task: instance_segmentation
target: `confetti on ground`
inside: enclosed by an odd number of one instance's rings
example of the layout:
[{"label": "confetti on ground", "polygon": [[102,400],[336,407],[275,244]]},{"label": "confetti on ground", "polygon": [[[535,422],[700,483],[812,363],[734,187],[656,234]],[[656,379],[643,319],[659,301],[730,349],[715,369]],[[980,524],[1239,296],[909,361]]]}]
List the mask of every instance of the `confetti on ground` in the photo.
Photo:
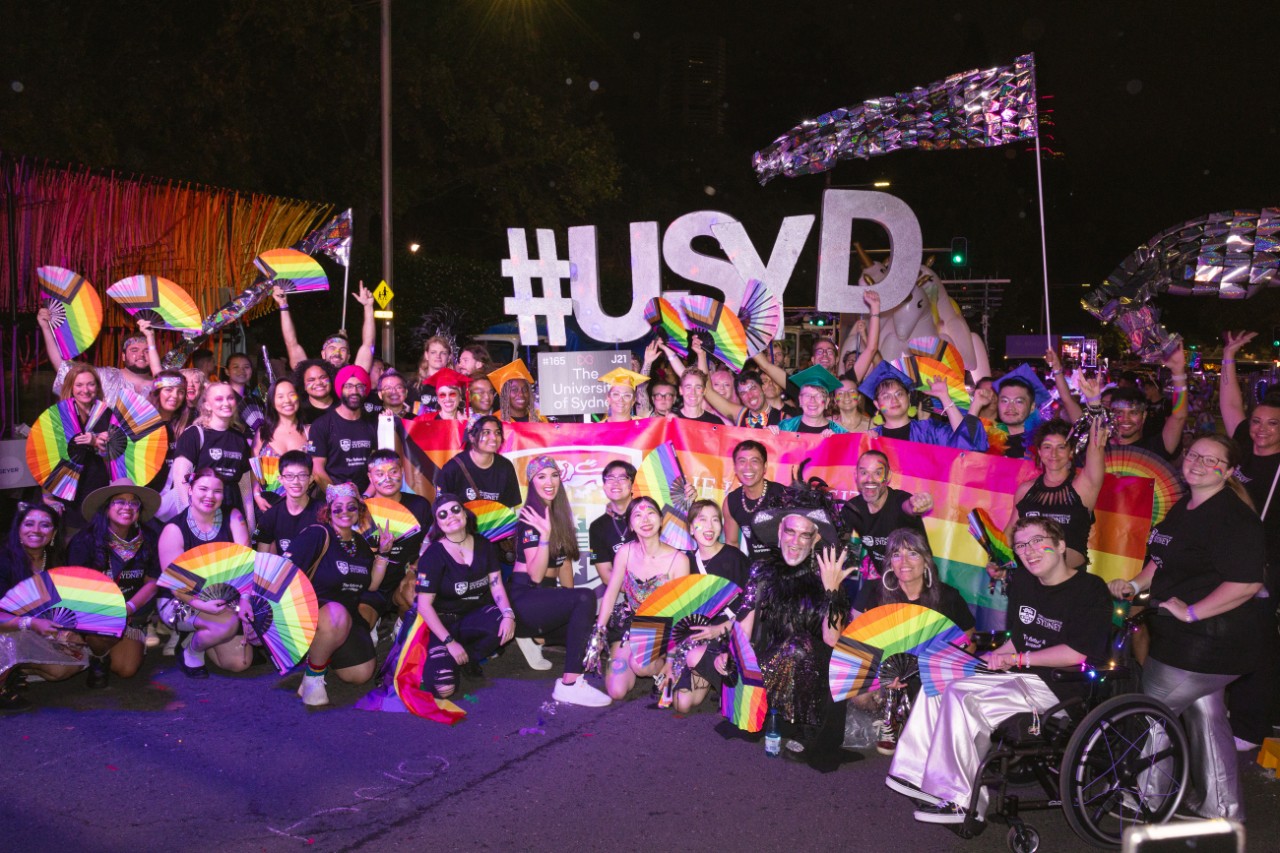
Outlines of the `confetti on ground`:
[{"label": "confetti on ground", "polygon": [[534,735],[546,735],[545,730],[533,727],[528,727],[519,729],[519,733],[521,736]]},{"label": "confetti on ground", "polygon": [[463,697],[464,701],[466,701],[472,704],[478,704],[478,698],[472,694],[464,694]]},{"label": "confetti on ground", "polygon": [[105,768],[111,771],[117,771],[118,769],[115,765],[109,764],[107,764]]},{"label": "confetti on ground", "polygon": [[547,716],[554,716],[556,713],[558,705],[555,701],[548,701],[543,703],[540,709],[541,713]]}]

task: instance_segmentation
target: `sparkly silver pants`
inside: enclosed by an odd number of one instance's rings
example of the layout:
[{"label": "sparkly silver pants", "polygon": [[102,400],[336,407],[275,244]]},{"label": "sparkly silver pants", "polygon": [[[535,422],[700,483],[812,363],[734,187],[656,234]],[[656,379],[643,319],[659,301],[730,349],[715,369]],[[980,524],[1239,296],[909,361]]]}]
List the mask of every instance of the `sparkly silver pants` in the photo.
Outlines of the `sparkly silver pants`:
[{"label": "sparkly silver pants", "polygon": [[[1008,673],[976,674],[951,683],[937,696],[919,695],[897,744],[889,773],[942,800],[968,808],[979,767],[990,747],[990,735],[1000,723],[1019,713],[1045,711],[1060,701],[1044,681],[1035,675]],[[978,806],[978,814],[985,814],[988,799],[983,791]]]},{"label": "sparkly silver pants", "polygon": [[1244,821],[1244,809],[1239,782],[1237,756],[1224,698],[1225,687],[1241,676],[1195,673],[1167,665],[1149,657],[1143,667],[1143,692],[1161,701],[1182,718],[1190,746],[1190,775],[1197,793],[1189,792],[1183,804],[1204,817],[1218,817]]}]

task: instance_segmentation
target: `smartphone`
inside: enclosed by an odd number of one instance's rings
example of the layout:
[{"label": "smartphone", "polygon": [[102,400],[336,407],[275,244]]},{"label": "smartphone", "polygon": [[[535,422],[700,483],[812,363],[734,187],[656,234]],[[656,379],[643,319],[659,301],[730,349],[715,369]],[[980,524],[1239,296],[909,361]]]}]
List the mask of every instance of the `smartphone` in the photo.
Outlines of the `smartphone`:
[{"label": "smartphone", "polygon": [[1124,833],[1122,853],[1184,853],[1189,850],[1198,853],[1245,853],[1245,830],[1242,824],[1222,819],[1212,819],[1132,827]]}]

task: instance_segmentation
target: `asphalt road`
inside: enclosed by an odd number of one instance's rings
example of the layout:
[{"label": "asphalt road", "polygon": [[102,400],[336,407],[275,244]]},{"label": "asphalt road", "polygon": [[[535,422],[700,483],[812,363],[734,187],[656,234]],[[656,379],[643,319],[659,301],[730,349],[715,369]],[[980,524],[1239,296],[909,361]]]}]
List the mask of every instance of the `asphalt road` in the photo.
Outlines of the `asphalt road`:
[{"label": "asphalt road", "polygon": [[[645,685],[627,701],[597,710],[549,704],[552,679],[529,670],[516,650],[486,665],[486,679],[463,681],[467,719],[452,728],[403,714],[364,712],[352,707],[362,688],[330,686],[331,707],[306,710],[295,694],[299,674],[280,677],[264,665],[246,674],[190,682],[171,659],[152,651],[140,676],[97,692],[84,689],[82,675],[67,683],[32,685],[27,694],[38,710],[0,719],[0,779],[0,851],[138,851],[161,848],[206,851],[380,850],[741,850],[1004,851],[1005,827],[995,824],[976,840],[962,841],[946,829],[914,822],[909,803],[882,785],[890,761],[871,752],[827,774],[764,754],[762,744],[730,734],[711,702],[685,719],[653,707]],[[1280,838],[1279,786],[1246,757],[1243,764],[1251,838]],[[1030,815],[1047,851],[1088,849],[1071,833],[1060,813]],[[1279,849],[1260,840],[1251,850]]]}]

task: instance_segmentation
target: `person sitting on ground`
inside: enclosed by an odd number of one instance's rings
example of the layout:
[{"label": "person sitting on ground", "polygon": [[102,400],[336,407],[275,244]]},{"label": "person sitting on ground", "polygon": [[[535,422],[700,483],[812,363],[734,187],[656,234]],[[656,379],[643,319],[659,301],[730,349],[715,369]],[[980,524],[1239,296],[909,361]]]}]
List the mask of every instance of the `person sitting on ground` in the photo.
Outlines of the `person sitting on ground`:
[{"label": "person sitting on ground", "polygon": [[157,535],[143,526],[160,507],[160,496],[151,489],[135,485],[126,478],[120,478],[86,496],[83,507],[90,524],[69,542],[67,558],[70,565],[87,567],[103,573],[119,587],[125,599],[127,626],[121,638],[86,635],[85,639],[91,653],[87,686],[94,689],[107,688],[111,674],[124,678],[133,677],[140,668],[145,650],[146,624],[152,613],[160,570]]},{"label": "person sitting on ground", "polygon": [[563,493],[557,464],[550,456],[537,456],[526,465],[526,476],[529,483],[529,501],[521,511],[516,533],[517,556],[511,579],[510,596],[517,618],[517,637],[540,637],[551,643],[563,643],[566,649],[565,673],[556,683],[552,696],[556,701],[592,707],[603,707],[612,703],[610,697],[591,685],[584,676],[584,660],[596,613],[596,599],[593,590],[554,586],[554,573],[560,563],[576,561],[578,555],[575,526],[567,498]]},{"label": "person sitting on ground", "polygon": [[501,579],[502,560],[497,548],[477,532],[477,517],[454,494],[440,493],[434,503],[434,520],[417,560],[416,593],[417,610],[429,632],[422,686],[443,700],[456,692],[459,667],[467,667],[470,673],[480,674],[479,664],[515,637],[516,619]]},{"label": "person sitting on ground", "polygon": [[633,500],[628,510],[628,526],[635,538],[618,549],[608,585],[602,598],[596,622],[596,632],[606,631],[611,657],[605,682],[608,695],[615,700],[624,698],[634,686],[637,677],[655,677],[655,689],[662,691],[666,679],[658,676],[668,668],[665,653],[652,662],[634,659],[629,641],[631,619],[647,597],[666,582],[689,574],[689,563],[687,555],[661,541],[662,510],[652,498],[643,496]]},{"label": "person sitting on ground", "polygon": [[369,386],[368,373],[361,367],[350,365],[339,370],[335,384],[340,394],[338,405],[311,424],[308,434],[313,454],[313,472],[317,485],[322,488],[338,482],[354,482],[361,493],[368,489],[368,459],[377,446],[377,428],[362,417],[361,405]]},{"label": "person sitting on ground", "polygon": [[628,462],[615,459],[606,464],[602,473],[602,487],[607,503],[603,514],[591,522],[588,529],[588,539],[591,551],[591,563],[596,569],[601,583],[607,586],[611,578],[614,559],[620,547],[635,538],[627,519],[636,475],[636,468]]},{"label": "person sitting on ground", "polygon": [[[180,590],[159,589],[157,607],[160,619],[172,631],[189,635],[179,657],[180,668],[188,678],[201,679],[210,677],[206,659],[231,673],[246,670],[252,662],[252,651],[248,645],[249,635],[237,636],[252,610],[246,597],[241,596],[238,620],[232,604],[219,598],[207,600]],[[238,509],[224,509],[224,481],[218,472],[208,467],[201,467],[187,475],[188,506],[162,529],[157,546],[160,568],[167,568],[189,550],[210,542],[223,542],[248,546],[249,534],[244,517]]]},{"label": "person sitting on ground", "polygon": [[880,362],[859,386],[859,390],[873,400],[884,423],[869,430],[882,437],[927,444],[942,445],[962,450],[985,451],[988,446],[988,439],[982,422],[974,416],[962,413],[950,396],[945,380],[938,376],[930,386],[927,393],[938,401],[947,420],[944,424],[935,419],[923,420],[915,419],[911,399],[912,382],[904,373],[887,362]]},{"label": "person sitting on ground", "polygon": [[[330,364],[335,371],[352,363],[367,372],[372,366],[376,329],[374,314],[374,301],[372,293],[360,282],[354,297],[363,307],[362,337],[361,344],[353,359],[348,338],[344,332],[338,332],[326,338],[321,348],[321,359]],[[291,368],[296,370],[302,362],[308,360],[307,354],[298,341],[296,330],[291,317],[288,296],[280,286],[274,286],[271,294],[279,309],[282,333]]]},{"label": "person sitting on ground", "polygon": [[290,544],[297,534],[315,522],[316,514],[321,504],[311,494],[313,479],[311,458],[301,450],[290,450],[281,455],[278,466],[279,477],[283,491],[283,497],[258,516],[257,524],[252,538],[258,552],[281,554],[289,550]]},{"label": "person sitting on ground", "polygon": [[[19,691],[28,673],[44,681],[65,681],[87,666],[87,655],[73,633],[64,630],[48,618],[17,615],[0,610],[0,712],[7,713],[31,710],[32,705]],[[5,547],[0,552],[0,596],[7,594],[14,586],[40,572],[57,566],[60,561],[56,545],[60,528],[60,515],[52,506],[42,503],[19,502]]]},{"label": "person sitting on ground", "polygon": [[393,537],[389,527],[379,530],[375,552],[360,531],[372,526],[367,509],[355,485],[346,481],[328,487],[315,523],[299,533],[284,555],[309,576],[318,600],[320,613],[315,635],[307,655],[305,671],[298,692],[304,704],[312,707],[329,703],[325,678],[330,666],[340,681],[359,685],[371,679],[375,668],[375,647],[367,626],[358,616],[359,601],[366,592],[379,589],[385,573]]},{"label": "person sitting on ground", "polygon": [[[976,624],[973,614],[959,591],[941,581],[927,538],[921,530],[901,528],[892,532],[885,547],[889,559],[881,566],[880,582],[863,584],[854,602],[852,614],[853,619],[878,606],[897,603],[912,603],[937,611],[971,637]],[[914,675],[905,680],[882,681],[879,692],[863,694],[854,700],[854,704],[865,709],[878,711],[881,717],[876,749],[881,755],[893,755],[897,738],[920,688],[919,675]]]},{"label": "person sitting on ground", "polygon": [[916,821],[951,825],[964,823],[972,803],[978,821],[986,814],[987,794],[976,777],[992,732],[1002,721],[1022,712],[1042,713],[1081,690],[1079,684],[1052,681],[1049,676],[1054,668],[1106,663],[1113,601],[1102,578],[1067,567],[1064,531],[1055,522],[1042,518],[1025,518],[1015,525],[1012,547],[1026,571],[1014,573],[1009,592],[1009,613],[1025,615],[1009,621],[1011,637],[984,658],[987,666],[996,672],[977,674],[952,681],[936,696],[918,697],[899,739],[885,784],[917,802]]},{"label": "person sitting on ground", "polygon": [[[402,460],[393,450],[379,449],[370,456],[368,471],[372,496],[398,503],[410,512],[423,533],[394,542],[388,554],[388,563],[380,589],[367,591],[361,598],[359,612],[372,629],[376,629],[379,618],[394,613],[401,618],[412,605],[414,578],[408,568],[416,557],[426,533],[432,526],[432,504],[419,495],[403,491],[404,476]],[[366,531],[370,535],[376,535],[376,530]]]}]

